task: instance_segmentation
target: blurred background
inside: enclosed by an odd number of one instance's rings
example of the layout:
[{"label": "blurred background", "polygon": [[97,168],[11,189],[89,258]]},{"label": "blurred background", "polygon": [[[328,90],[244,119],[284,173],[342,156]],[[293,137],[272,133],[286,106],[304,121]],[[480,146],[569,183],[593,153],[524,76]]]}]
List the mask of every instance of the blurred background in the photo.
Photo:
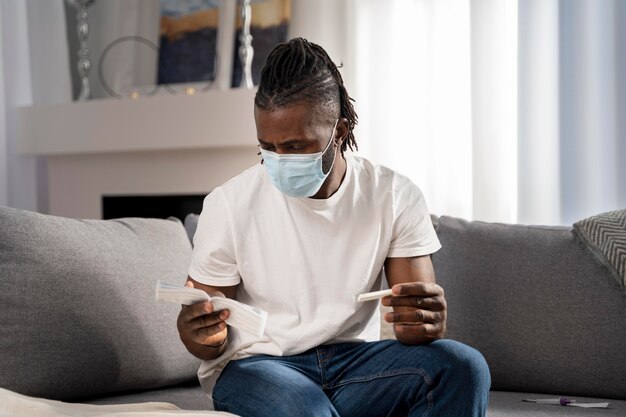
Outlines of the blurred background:
[{"label": "blurred background", "polygon": [[[200,210],[203,195],[258,161],[252,108],[255,82],[267,55],[276,44],[299,35],[323,46],[339,66],[360,118],[357,130],[358,153],[407,175],[423,190],[432,213],[494,222],[563,225],[594,214],[626,207],[626,15],[626,1],[614,0],[263,0],[247,2],[232,0],[0,0],[0,205],[78,218],[108,218],[129,215],[163,216]],[[245,61],[249,61],[251,85],[246,83]]]}]

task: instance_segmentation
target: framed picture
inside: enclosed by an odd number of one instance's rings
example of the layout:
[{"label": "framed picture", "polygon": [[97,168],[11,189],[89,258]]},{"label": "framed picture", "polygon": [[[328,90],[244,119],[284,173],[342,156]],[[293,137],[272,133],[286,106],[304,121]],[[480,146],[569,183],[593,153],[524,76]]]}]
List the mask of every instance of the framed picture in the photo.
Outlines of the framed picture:
[{"label": "framed picture", "polygon": [[[91,40],[95,46],[92,51],[92,62],[97,64],[97,71],[92,71],[90,78],[93,93],[92,98],[107,97],[135,99],[148,96],[167,94],[189,94],[212,89],[223,90],[240,87],[243,73],[240,47],[244,41],[245,21],[249,22],[249,33],[252,37],[253,58],[251,65],[251,74],[254,84],[258,84],[261,70],[271,50],[278,44],[287,40],[291,11],[291,0],[251,0],[248,8],[245,0],[143,0],[136,2],[109,0],[105,2],[95,2],[90,11]],[[249,10],[244,19],[243,10]]]},{"label": "framed picture", "polygon": [[[159,59],[158,64],[158,84],[175,88],[177,84],[189,84],[201,89],[215,88],[214,84],[219,76],[230,80],[228,87],[236,88],[242,85],[243,65],[240,50],[245,39],[244,26],[244,18],[249,19],[253,54],[251,73],[254,85],[258,84],[262,67],[272,49],[278,44],[286,41],[291,12],[291,0],[256,0],[251,2],[249,16],[244,17],[243,0],[160,0],[161,7]],[[231,19],[235,5],[234,24]],[[230,62],[220,62],[223,57]],[[233,33],[229,38],[227,31]]]},{"label": "framed picture", "polygon": [[217,45],[220,5],[220,0],[198,0],[192,1],[170,0],[160,0],[160,11],[159,52],[157,74],[157,84],[200,83],[210,85],[215,79],[216,75],[218,54]]}]

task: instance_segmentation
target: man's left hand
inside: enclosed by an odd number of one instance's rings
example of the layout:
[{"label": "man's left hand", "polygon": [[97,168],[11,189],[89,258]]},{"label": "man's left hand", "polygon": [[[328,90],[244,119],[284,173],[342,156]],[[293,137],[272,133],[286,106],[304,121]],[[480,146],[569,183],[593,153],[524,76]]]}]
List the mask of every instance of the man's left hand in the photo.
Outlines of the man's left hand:
[{"label": "man's left hand", "polygon": [[392,289],[393,295],[382,298],[382,305],[393,307],[393,312],[386,313],[384,319],[388,322],[393,323],[396,337],[400,342],[407,344],[421,344],[430,342],[444,337],[446,330],[447,306],[443,288],[434,283],[426,282],[413,282],[394,285]]}]

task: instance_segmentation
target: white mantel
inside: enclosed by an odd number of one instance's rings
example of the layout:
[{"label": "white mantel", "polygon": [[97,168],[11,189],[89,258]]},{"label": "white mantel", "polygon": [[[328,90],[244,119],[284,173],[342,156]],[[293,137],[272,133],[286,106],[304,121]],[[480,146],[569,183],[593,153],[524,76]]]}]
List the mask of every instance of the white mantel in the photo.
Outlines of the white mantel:
[{"label": "white mantel", "polygon": [[47,160],[49,205],[49,214],[80,218],[101,218],[101,195],[185,194],[204,194],[259,161],[256,151],[256,133],[253,116],[254,90],[236,90],[199,92],[194,95],[162,95],[123,100],[105,99],[44,106],[18,108],[16,116],[19,151],[24,154],[44,156]]},{"label": "white mantel", "polygon": [[135,99],[99,99],[81,102],[19,108],[17,112],[17,129],[19,140],[19,151],[24,154],[37,155],[60,155],[111,152],[168,150],[173,149],[190,149],[246,146],[255,143],[256,136],[253,117],[253,103],[255,90],[234,89],[224,91],[214,90],[187,95],[183,93],[174,95],[166,94]]}]

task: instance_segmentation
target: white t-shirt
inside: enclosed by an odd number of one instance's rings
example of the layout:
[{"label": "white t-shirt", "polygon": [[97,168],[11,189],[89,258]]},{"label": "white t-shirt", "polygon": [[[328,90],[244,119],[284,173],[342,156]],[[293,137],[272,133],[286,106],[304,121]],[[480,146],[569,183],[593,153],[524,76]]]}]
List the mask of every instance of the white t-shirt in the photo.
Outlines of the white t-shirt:
[{"label": "white t-shirt", "polygon": [[383,264],[387,257],[410,257],[431,254],[440,248],[424,199],[419,189],[407,178],[385,167],[375,166],[363,158],[346,154],[347,170],[340,188],[329,199],[292,198],[283,194],[272,185],[263,165],[254,166],[213,191],[205,198],[194,240],[194,249],[189,275],[198,282],[217,287],[239,285],[236,300],[267,311],[268,317],[264,336],[260,338],[229,327],[229,344],[226,352],[219,359],[203,362],[198,373],[205,391],[211,393],[215,380],[229,360],[261,354],[280,356],[298,354],[318,345],[350,341],[373,341],[379,339],[380,325],[378,302],[357,303],[355,295],[381,289]]}]

